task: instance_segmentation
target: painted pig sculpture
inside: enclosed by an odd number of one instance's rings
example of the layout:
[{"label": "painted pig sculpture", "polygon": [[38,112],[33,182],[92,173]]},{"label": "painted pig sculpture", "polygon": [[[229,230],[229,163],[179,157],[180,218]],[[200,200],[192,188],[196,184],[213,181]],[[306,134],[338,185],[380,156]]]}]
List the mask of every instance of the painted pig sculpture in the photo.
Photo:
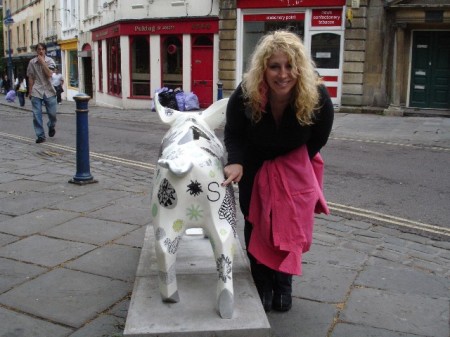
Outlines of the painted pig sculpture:
[{"label": "painted pig sculpture", "polygon": [[220,183],[224,180],[223,167],[223,146],[213,131],[224,120],[227,99],[219,100],[202,112],[190,113],[178,111],[161,106],[159,99],[155,94],[155,108],[161,120],[171,126],[163,138],[159,158],[154,176],[151,206],[155,236],[156,255],[159,272],[159,286],[163,302],[179,302],[175,266],[177,250],[186,228],[202,228],[209,239],[213,249],[218,274],[217,293],[217,311],[222,318],[232,318],[234,303],[232,272],[233,254],[236,249],[236,209],[232,186],[222,187]]}]

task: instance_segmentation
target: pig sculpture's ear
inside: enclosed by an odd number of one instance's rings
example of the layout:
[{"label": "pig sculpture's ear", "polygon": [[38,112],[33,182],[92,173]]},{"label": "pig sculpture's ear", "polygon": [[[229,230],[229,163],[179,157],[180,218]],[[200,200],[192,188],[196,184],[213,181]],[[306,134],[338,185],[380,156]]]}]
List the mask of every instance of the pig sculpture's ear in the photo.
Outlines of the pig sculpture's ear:
[{"label": "pig sculpture's ear", "polygon": [[213,130],[219,127],[221,123],[225,120],[225,116],[227,104],[228,102],[228,98],[224,98],[215,102],[205,110],[201,113],[202,119],[207,123],[209,127]]},{"label": "pig sculpture's ear", "polygon": [[157,92],[154,97],[155,109],[159,116],[162,122],[168,124],[172,124],[172,122],[176,119],[179,114],[182,114],[182,112],[166,107],[162,106],[159,100],[159,96]]}]

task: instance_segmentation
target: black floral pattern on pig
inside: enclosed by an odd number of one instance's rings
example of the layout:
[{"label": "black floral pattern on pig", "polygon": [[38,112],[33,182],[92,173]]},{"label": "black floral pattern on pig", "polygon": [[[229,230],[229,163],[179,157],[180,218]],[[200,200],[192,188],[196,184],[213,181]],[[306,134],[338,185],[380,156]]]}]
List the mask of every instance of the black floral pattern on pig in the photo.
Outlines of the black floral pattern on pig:
[{"label": "black floral pattern on pig", "polygon": [[176,207],[178,198],[177,199],[177,194],[175,189],[166,178],[164,178],[161,183],[159,187],[158,194],[158,200],[160,205],[167,208],[172,209]]},{"label": "black floral pattern on pig", "polygon": [[219,209],[218,214],[220,219],[226,219],[227,221],[230,225],[233,231],[234,237],[237,237],[236,224],[236,217],[235,219],[236,211],[236,207],[234,194],[233,189],[230,184],[226,189],[226,193],[220,208]]},{"label": "black floral pattern on pig", "polygon": [[225,283],[229,280],[231,280],[230,273],[231,275],[232,269],[232,261],[229,257],[224,255],[225,254],[221,254],[221,256],[216,260],[216,264],[217,270],[219,274],[219,278]]},{"label": "black floral pattern on pig", "polygon": [[202,187],[200,183],[197,180],[193,181],[191,179],[191,183],[186,187],[188,187],[187,192],[191,193],[190,194],[190,195],[197,196],[203,193]]}]

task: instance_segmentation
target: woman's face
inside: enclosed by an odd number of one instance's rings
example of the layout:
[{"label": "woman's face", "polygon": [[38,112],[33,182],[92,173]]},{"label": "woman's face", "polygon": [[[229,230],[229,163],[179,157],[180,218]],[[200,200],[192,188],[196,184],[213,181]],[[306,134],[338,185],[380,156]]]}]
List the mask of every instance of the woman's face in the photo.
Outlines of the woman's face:
[{"label": "woman's face", "polygon": [[265,78],[270,90],[271,97],[280,98],[286,98],[290,97],[292,90],[297,82],[297,78],[292,73],[292,68],[287,55],[283,52],[275,52],[269,59],[267,64],[267,68],[265,71]]}]

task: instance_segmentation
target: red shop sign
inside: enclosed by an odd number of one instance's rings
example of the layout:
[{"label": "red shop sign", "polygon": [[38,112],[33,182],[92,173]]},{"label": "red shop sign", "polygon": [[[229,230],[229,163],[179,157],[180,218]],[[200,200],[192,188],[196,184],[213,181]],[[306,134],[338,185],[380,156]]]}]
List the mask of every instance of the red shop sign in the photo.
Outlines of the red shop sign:
[{"label": "red shop sign", "polygon": [[248,15],[244,15],[244,20],[245,22],[256,21],[263,21],[261,22],[270,21],[303,21],[305,17],[305,13],[296,13],[294,14],[264,14]]},{"label": "red shop sign", "polygon": [[312,25],[313,27],[322,26],[341,26],[342,24],[342,9],[316,9],[312,10]]},{"label": "red shop sign", "polygon": [[237,7],[242,9],[249,8],[275,8],[298,7],[325,7],[340,6],[344,6],[346,1],[344,0],[263,0],[265,1],[257,0],[237,0]]}]

